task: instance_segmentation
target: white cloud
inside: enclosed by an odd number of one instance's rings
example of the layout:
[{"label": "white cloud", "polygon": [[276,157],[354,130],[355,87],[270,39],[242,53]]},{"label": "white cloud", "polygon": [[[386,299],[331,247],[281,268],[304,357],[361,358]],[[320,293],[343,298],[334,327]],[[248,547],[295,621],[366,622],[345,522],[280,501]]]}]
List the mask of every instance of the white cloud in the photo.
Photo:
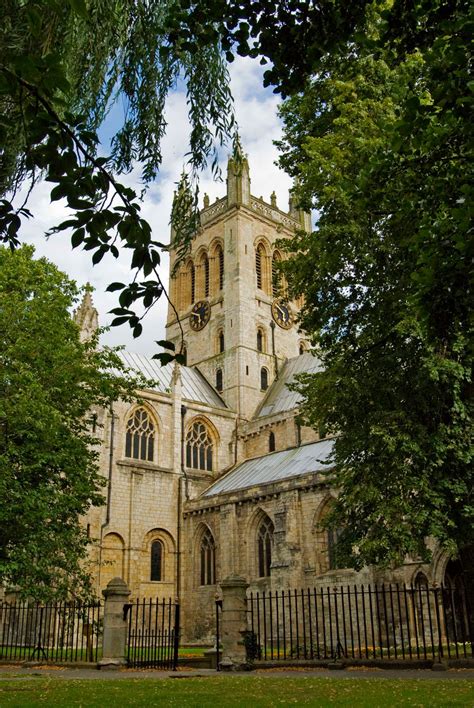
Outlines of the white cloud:
[{"label": "white cloud", "polygon": [[[287,209],[290,179],[274,165],[278,153],[272,142],[280,137],[280,125],[276,113],[278,99],[271,90],[262,88],[262,67],[254,60],[238,58],[231,66],[231,84],[235,102],[235,108],[243,146],[249,157],[252,193],[269,201],[270,192],[276,191],[279,207]],[[90,253],[71,248],[69,236],[62,234],[55,235],[46,240],[43,235],[50,227],[64,219],[68,211],[59,202],[49,202],[50,183],[39,183],[32,192],[29,206],[35,217],[22,226],[22,239],[35,245],[37,255],[47,257],[81,285],[90,282],[95,289],[94,302],[98,310],[101,324],[108,325],[113,317],[107,312],[117,305],[117,294],[104,292],[111,281],[129,282],[130,277],[130,253],[124,252],[118,260],[106,257],[96,266],[92,266]],[[163,167],[158,179],[150,186],[142,208],[143,215],[151,224],[155,240],[169,242],[169,220],[174,188],[184,165],[187,148],[188,124],[185,94],[177,91],[170,96],[166,112],[168,124],[167,133],[163,141]],[[154,341],[164,338],[167,309],[166,299],[162,298],[144,320],[144,330],[140,339],[134,340],[128,327],[114,328],[103,337],[107,344],[123,344],[130,350],[151,354],[155,348]],[[208,170],[201,178],[200,194],[207,192],[212,200],[225,194],[225,183],[213,181]],[[140,191],[140,170],[138,166],[121,181]],[[164,284],[168,282],[168,257],[165,253],[160,271]],[[221,164],[224,180],[228,151],[223,151]]]}]

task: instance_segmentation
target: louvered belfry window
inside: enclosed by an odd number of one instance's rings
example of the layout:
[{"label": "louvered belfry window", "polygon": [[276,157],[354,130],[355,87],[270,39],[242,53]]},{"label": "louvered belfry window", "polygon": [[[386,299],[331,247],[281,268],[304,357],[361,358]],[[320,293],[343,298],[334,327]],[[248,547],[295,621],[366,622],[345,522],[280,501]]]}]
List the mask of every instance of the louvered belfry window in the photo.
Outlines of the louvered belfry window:
[{"label": "louvered belfry window", "polygon": [[148,461],[153,461],[154,453],[155,427],[148,412],[145,408],[141,407],[134,411],[128,420],[126,428],[126,433],[125,456],[129,458]]}]

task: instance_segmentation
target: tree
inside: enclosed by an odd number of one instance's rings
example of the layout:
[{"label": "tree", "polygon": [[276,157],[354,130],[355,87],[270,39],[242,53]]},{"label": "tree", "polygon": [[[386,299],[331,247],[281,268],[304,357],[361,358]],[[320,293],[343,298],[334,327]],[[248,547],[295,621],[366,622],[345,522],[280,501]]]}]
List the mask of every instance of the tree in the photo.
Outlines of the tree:
[{"label": "tree", "polygon": [[43,600],[70,596],[81,597],[88,593],[89,583],[86,561],[89,540],[79,518],[92,506],[102,504],[101,488],[105,481],[97,474],[97,440],[91,425],[91,408],[108,405],[120,396],[131,398],[136,386],[142,386],[144,382],[126,378],[120,359],[111,349],[96,349],[96,340],[80,343],[78,328],[68,312],[79,294],[75,284],[46,259],[34,260],[32,247],[23,247],[12,254],[7,248],[0,248],[0,498],[0,585],[18,585],[24,595]]},{"label": "tree", "polygon": [[468,573],[473,572],[474,519],[472,449],[472,272],[469,252],[470,140],[468,66],[469,8],[465,2],[412,4],[398,30],[393,30],[403,4],[394,2],[390,13],[368,11],[366,29],[320,62],[317,73],[300,96],[290,99],[282,111],[285,127],[281,164],[299,180],[298,195],[303,206],[318,208],[319,218],[315,234],[297,236],[293,245],[296,253],[288,268],[294,293],[307,297],[300,323],[310,335],[326,370],[303,380],[304,414],[312,426],[321,424],[336,435],[334,482],[341,492],[330,522],[347,527],[350,537],[346,561],[357,568],[366,563],[380,565],[403,563],[406,554],[427,559],[426,537],[434,537],[448,552],[459,553]]},{"label": "tree", "polygon": [[[128,171],[136,160],[142,163],[144,184],[155,178],[161,164],[161,142],[166,128],[165,109],[167,94],[181,80],[186,85],[191,129],[189,145],[191,212],[188,199],[176,202],[172,217],[175,236],[185,252],[197,218],[197,174],[210,157],[217,171],[217,148],[231,138],[235,128],[226,63],[237,53],[273,62],[264,79],[286,92],[300,86],[316,58],[352,30],[368,0],[336,4],[329,0],[318,2],[229,2],[225,0],[201,0],[193,4],[182,0],[8,0],[4,3],[0,33],[0,197],[0,238],[12,248],[19,246],[21,221],[30,216],[26,202],[15,203],[15,194],[22,183],[43,177],[52,183],[51,200],[64,199],[75,215],[56,227],[55,231],[72,230],[72,246],[91,250],[93,265],[108,256],[117,257],[120,248],[131,248],[134,277],[131,284],[111,284],[111,290],[121,290],[115,324],[128,323],[137,337],[143,328],[132,306],[140,301],[147,311],[165,292],[157,271],[163,244],[153,238],[149,225],[140,217],[140,201],[135,193],[118,182],[116,175]],[[123,120],[113,137],[111,158],[98,156],[97,131],[113,102],[119,99],[125,104]]]}]

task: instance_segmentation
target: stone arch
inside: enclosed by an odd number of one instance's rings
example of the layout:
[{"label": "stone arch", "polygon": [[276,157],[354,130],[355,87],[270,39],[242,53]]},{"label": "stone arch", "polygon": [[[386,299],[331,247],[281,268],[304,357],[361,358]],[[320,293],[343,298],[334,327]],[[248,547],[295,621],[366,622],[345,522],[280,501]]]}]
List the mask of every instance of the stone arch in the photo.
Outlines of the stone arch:
[{"label": "stone arch", "polygon": [[118,532],[109,532],[102,539],[101,549],[100,585],[103,590],[114,577],[119,577],[124,578],[125,572],[125,543],[123,538]]},{"label": "stone arch", "polygon": [[209,249],[210,283],[210,293],[213,297],[217,295],[223,290],[224,280],[224,246],[221,239],[216,239],[211,244]]},{"label": "stone arch", "polygon": [[152,407],[145,402],[130,408],[127,412],[124,418],[125,440],[124,457],[128,459],[132,459],[149,462],[156,462],[157,458],[158,441],[161,425],[156,412]]},{"label": "stone arch", "polygon": [[217,576],[216,545],[216,536],[209,524],[204,522],[200,522],[194,534],[194,545],[193,562],[195,586],[206,586],[215,585]]},{"label": "stone arch", "polygon": [[[173,537],[167,530],[157,527],[148,531],[144,537],[142,546],[141,573],[141,582],[145,583],[154,582],[175,582],[176,570],[176,561],[175,542]],[[153,580],[151,576],[151,564],[153,543],[160,542],[162,548],[161,569],[161,578]]]},{"label": "stone arch", "polygon": [[211,472],[217,468],[217,452],[219,437],[217,430],[210,420],[204,416],[199,415],[192,418],[187,424],[185,434],[185,459],[186,467]]},{"label": "stone arch", "polygon": [[255,255],[255,261],[256,283],[257,289],[262,291],[269,295],[272,293],[271,282],[271,250],[266,239],[260,237],[255,243],[254,247]]}]

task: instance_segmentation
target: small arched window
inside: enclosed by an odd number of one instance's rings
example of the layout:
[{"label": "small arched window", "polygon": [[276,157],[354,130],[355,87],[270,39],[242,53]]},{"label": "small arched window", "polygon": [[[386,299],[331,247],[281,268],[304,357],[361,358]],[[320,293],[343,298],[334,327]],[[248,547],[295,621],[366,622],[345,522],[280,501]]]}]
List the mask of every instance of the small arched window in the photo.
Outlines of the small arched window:
[{"label": "small arched window", "polygon": [[225,341],[224,334],[223,330],[220,330],[218,334],[218,351],[219,353],[223,353],[225,349]]},{"label": "small arched window", "polygon": [[129,458],[149,461],[153,461],[154,457],[154,449],[155,427],[148,412],[145,408],[141,407],[134,411],[128,420],[126,430],[125,456]]},{"label": "small arched window", "polygon": [[273,431],[269,433],[269,452],[271,452],[275,451],[275,435]]},{"label": "small arched window", "polygon": [[151,563],[150,572],[150,581],[161,581],[164,579],[163,574],[163,545],[161,541],[156,540],[151,543],[151,555],[150,559]]},{"label": "small arched window", "polygon": [[299,355],[300,355],[304,354],[306,350],[303,342],[302,341],[299,345]]},{"label": "small arched window", "polygon": [[260,524],[257,534],[257,548],[258,570],[258,577],[269,577],[271,573],[272,551],[274,528],[272,521],[267,517],[265,517]]},{"label": "small arched window", "polygon": [[215,584],[215,546],[214,539],[210,530],[208,528],[203,535],[200,547],[200,585],[211,585]]},{"label": "small arched window", "polygon": [[260,377],[260,386],[262,391],[264,391],[268,389],[268,370],[264,367],[261,368]]},{"label": "small arched window", "polygon": [[257,351],[260,352],[264,352],[264,334],[262,329],[258,327],[257,332]]},{"label": "small arched window", "polygon": [[223,388],[223,374],[222,369],[217,369],[216,374],[216,389],[218,392],[222,392]]},{"label": "small arched window", "polygon": [[186,466],[190,468],[212,471],[213,465],[213,443],[206,425],[200,421],[196,421],[188,431],[186,437]]}]

